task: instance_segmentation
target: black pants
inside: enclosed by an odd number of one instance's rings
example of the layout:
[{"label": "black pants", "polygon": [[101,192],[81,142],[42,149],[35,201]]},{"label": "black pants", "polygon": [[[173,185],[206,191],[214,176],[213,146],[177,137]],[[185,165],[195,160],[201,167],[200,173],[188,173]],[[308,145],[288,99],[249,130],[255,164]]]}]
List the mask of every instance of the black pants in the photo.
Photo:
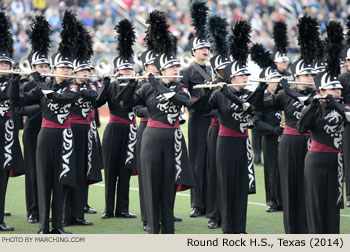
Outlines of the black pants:
[{"label": "black pants", "polygon": [[278,166],[278,136],[274,135],[264,135],[262,138],[262,145],[264,161],[264,176],[265,184],[266,204],[273,208],[282,208],[282,204],[281,187],[279,171]]},{"label": "black pants", "polygon": [[283,207],[284,223],[285,233],[289,234],[300,233],[308,233],[306,211],[305,193],[304,184],[304,168],[305,156],[307,152],[309,136],[295,135],[282,135],[279,145],[278,154],[278,160],[281,182],[281,187]]},{"label": "black pants", "polygon": [[340,228],[340,211],[337,206],[338,192],[338,153],[314,152],[309,151],[306,156],[305,161],[305,182],[306,204],[309,234],[339,234]]},{"label": "black pants", "polygon": [[252,146],[254,154],[254,163],[257,164],[261,164],[262,162],[261,158],[262,144],[262,136],[257,133],[257,129],[256,128],[252,128],[251,130],[252,136]]},{"label": "black pants", "polygon": [[0,222],[1,224],[4,220],[5,199],[9,175],[9,171],[3,169],[4,164],[5,160],[4,156],[5,128],[5,124],[8,119],[7,117],[0,117]]},{"label": "black pants", "polygon": [[[105,179],[105,212],[114,213],[129,212],[129,185],[132,170],[125,168],[125,164],[130,124],[120,124],[108,123],[104,132],[102,146],[102,155]],[[116,193],[116,184],[117,186],[117,196]]]},{"label": "black pants", "polygon": [[344,169],[345,175],[346,193],[346,200],[349,201],[350,201],[350,125],[346,125],[344,129],[343,136],[342,144],[344,159]]},{"label": "black pants", "polygon": [[216,155],[218,183],[219,201],[222,223],[222,229],[224,233],[246,233],[246,222],[248,193],[248,168],[247,145],[247,137],[229,137],[219,136],[217,142],[217,150]]},{"label": "black pants", "polygon": [[59,182],[59,178],[61,169],[60,165],[61,161],[62,145],[63,140],[62,136],[63,129],[49,128],[41,128],[39,133],[36,153],[37,173],[38,192],[39,214],[39,229],[49,229],[49,219],[51,200],[52,195],[52,228],[62,228],[63,197],[63,192],[64,186]]},{"label": "black pants", "polygon": [[218,126],[210,126],[209,128],[207,140],[208,145],[207,168],[207,198],[206,213],[206,217],[215,219],[219,221],[221,220],[219,205],[218,198],[218,190],[217,175],[216,156],[217,140],[218,136],[219,128]]},{"label": "black pants", "polygon": [[7,171],[3,169],[1,169],[0,172],[0,225],[3,221],[4,223],[4,218],[5,202],[5,198],[8,181],[9,175],[9,171]]},{"label": "black pants", "polygon": [[86,124],[75,124],[71,123],[71,128],[73,132],[74,142],[75,155],[76,187],[67,187],[64,193],[64,214],[63,218],[68,221],[71,219],[84,219],[84,213],[85,199],[87,194],[87,190],[86,175],[88,167],[88,134],[90,125]]},{"label": "black pants", "polygon": [[207,142],[206,142],[210,121],[209,117],[194,112],[189,114],[188,131],[188,142],[189,158],[191,167],[194,173],[195,182],[195,186],[191,190],[191,207],[194,208],[205,209],[206,205],[207,180],[207,176],[206,172],[207,168],[206,164],[207,154]]},{"label": "black pants", "polygon": [[[143,185],[145,198],[147,217],[147,221],[150,227],[149,233],[157,234],[158,233],[174,233],[174,224],[173,213],[175,189],[175,154],[174,144],[175,146],[174,135],[175,129],[171,129],[146,127],[143,134],[141,148],[141,168],[144,185]],[[161,222],[161,226],[160,228],[159,222]]]},{"label": "black pants", "polygon": [[137,139],[136,148],[137,164],[138,174],[139,190],[140,210],[141,214],[141,218],[142,222],[147,222],[146,208],[145,205],[144,187],[142,179],[141,163],[140,156],[141,146],[143,133],[146,127],[147,123],[148,122],[140,122],[140,124],[137,131]]},{"label": "black pants", "polygon": [[36,217],[40,216],[39,215],[38,197],[37,186],[36,162],[36,156],[37,140],[40,128],[25,128],[23,132],[23,139],[24,157],[26,173],[25,176],[25,185],[26,201],[27,217],[31,216]]}]

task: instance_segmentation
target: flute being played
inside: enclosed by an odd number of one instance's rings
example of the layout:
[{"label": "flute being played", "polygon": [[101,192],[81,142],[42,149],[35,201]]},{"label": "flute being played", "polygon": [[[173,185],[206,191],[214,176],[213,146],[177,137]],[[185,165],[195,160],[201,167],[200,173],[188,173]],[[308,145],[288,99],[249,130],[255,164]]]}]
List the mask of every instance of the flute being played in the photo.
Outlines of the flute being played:
[{"label": "flute being played", "polygon": [[[222,84],[198,84],[194,86],[193,85],[193,89],[206,88],[211,88],[218,87]],[[246,86],[255,85],[252,83],[245,83],[241,84],[225,84],[228,86],[244,86],[248,85]]]},{"label": "flute being played", "polygon": [[[254,82],[258,82],[273,83],[279,83],[280,81],[281,80],[273,79],[269,80],[263,79],[249,79],[249,81]],[[301,82],[293,81],[289,81],[287,82],[291,84],[304,85],[316,85],[313,83]]]},{"label": "flute being played", "polygon": [[[69,75],[61,75],[48,73],[46,74],[40,74],[41,76],[46,77],[60,77],[64,78],[79,79],[89,79],[95,76],[77,77],[79,76]],[[8,71],[0,71],[0,73],[10,74],[23,75],[30,75],[33,73],[31,72],[24,72]]]}]

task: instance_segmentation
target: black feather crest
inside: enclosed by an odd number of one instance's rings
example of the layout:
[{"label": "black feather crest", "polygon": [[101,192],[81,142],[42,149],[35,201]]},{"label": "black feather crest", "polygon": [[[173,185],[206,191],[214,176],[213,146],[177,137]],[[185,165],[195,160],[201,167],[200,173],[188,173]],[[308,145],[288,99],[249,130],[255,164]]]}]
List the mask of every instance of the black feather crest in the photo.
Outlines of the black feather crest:
[{"label": "black feather crest", "polygon": [[233,58],[235,60],[244,65],[246,65],[248,56],[249,54],[249,47],[250,39],[251,27],[247,20],[237,20],[234,27],[232,30],[232,34],[230,37],[230,54]]},{"label": "black feather crest", "polygon": [[319,25],[316,19],[306,15],[299,19],[298,28],[298,43],[300,47],[300,55],[303,60],[308,63],[312,63],[312,62],[316,57],[315,41],[319,38]]},{"label": "black feather crest", "polygon": [[346,40],[346,44],[349,48],[350,46],[350,14],[347,18],[346,29],[347,27],[346,38],[345,36]]},{"label": "black feather crest", "polygon": [[93,51],[92,43],[92,39],[89,33],[85,27],[84,27],[83,23],[78,21],[77,24],[77,59],[80,60],[89,60],[92,56],[94,52]]},{"label": "black feather crest", "polygon": [[52,33],[51,27],[43,15],[40,16],[36,16],[34,21],[33,22],[30,26],[32,30],[29,36],[31,40],[32,47],[32,51],[35,52],[39,52],[43,53],[47,55],[49,51],[50,45],[51,39],[50,41],[50,36]]},{"label": "black feather crest", "polygon": [[315,42],[316,51],[315,55],[315,59],[317,60],[324,59],[325,46],[325,42],[319,37]]},{"label": "black feather crest", "polygon": [[5,14],[2,12],[0,12],[0,50],[5,50],[9,52],[11,58],[13,54],[13,43],[12,34],[10,30],[10,28],[11,26],[9,21]]},{"label": "black feather crest", "polygon": [[146,32],[146,36],[144,40],[145,40],[148,50],[154,49],[160,53],[169,53],[173,52],[173,47],[174,43],[171,32],[168,29],[169,27],[166,16],[164,12],[158,10],[154,10],[154,11],[150,13],[148,18],[146,22],[149,26]]},{"label": "black feather crest", "polygon": [[287,50],[289,43],[288,39],[287,26],[284,22],[280,21],[276,21],[278,22],[274,22],[273,27],[273,37],[275,45],[275,50],[281,53],[287,54]]},{"label": "black feather crest", "polygon": [[343,37],[343,29],[340,23],[336,21],[332,20],[327,25],[327,38],[325,39],[326,47],[326,59],[327,63],[326,70],[328,72],[333,76],[337,77],[340,73],[340,60],[342,51]]},{"label": "black feather crest", "polygon": [[209,8],[206,6],[207,0],[193,0],[191,4],[190,11],[191,15],[192,23],[196,31],[196,36],[200,38],[206,38],[206,25]]},{"label": "black feather crest", "polygon": [[216,54],[218,55],[227,56],[229,52],[228,43],[227,44],[228,34],[228,24],[227,20],[216,15],[209,17],[207,25],[208,33],[208,41],[210,42],[212,51]]},{"label": "black feather crest", "polygon": [[114,28],[117,33],[117,39],[118,41],[117,50],[119,53],[119,57],[125,58],[128,59],[132,57],[133,57],[133,51],[132,46],[134,45],[136,38],[134,27],[132,23],[127,19],[123,19]]},{"label": "black feather crest", "polygon": [[72,11],[66,10],[61,24],[63,29],[62,30],[60,34],[62,39],[59,45],[58,51],[59,51],[61,55],[66,57],[75,58],[76,56],[76,48],[77,44],[76,42],[77,38],[76,33],[77,35],[77,29],[76,24],[77,22],[76,15],[71,12]]},{"label": "black feather crest", "polygon": [[251,55],[251,59],[257,64],[259,65],[259,67],[263,69],[271,66],[272,67],[276,68],[275,64],[271,56],[271,53],[265,49],[263,45],[259,43],[257,43],[253,45],[250,50]]}]

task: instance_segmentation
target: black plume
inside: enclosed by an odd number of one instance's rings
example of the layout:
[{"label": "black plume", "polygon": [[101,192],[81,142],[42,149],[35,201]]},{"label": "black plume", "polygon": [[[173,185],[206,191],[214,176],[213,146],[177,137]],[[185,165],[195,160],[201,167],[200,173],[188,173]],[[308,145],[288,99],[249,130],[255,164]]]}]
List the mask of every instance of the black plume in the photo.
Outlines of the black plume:
[{"label": "black plume", "polygon": [[247,20],[238,20],[235,24],[234,29],[232,29],[232,33],[233,33],[230,37],[230,53],[234,60],[235,60],[244,65],[246,65],[247,60],[249,53],[249,49],[250,37],[251,27]]},{"label": "black plume", "polygon": [[319,26],[316,19],[306,15],[299,19],[298,28],[298,43],[300,47],[300,53],[301,59],[302,59],[307,63],[312,63],[312,62],[316,57],[315,58],[316,52],[316,48],[315,42],[319,37]]},{"label": "black plume", "polygon": [[346,36],[345,37],[347,46],[350,47],[350,14],[347,18],[346,28],[347,28]]},{"label": "black plume", "polygon": [[271,53],[266,50],[262,44],[257,43],[253,45],[250,50],[251,56],[251,58],[257,65],[258,63],[259,67],[263,69],[271,66],[275,68],[276,68],[275,64],[271,56]]},{"label": "black plume", "polygon": [[160,53],[169,53],[173,52],[173,40],[171,32],[168,30],[169,26],[167,23],[167,19],[164,12],[156,10],[150,13],[148,18],[146,22],[149,26],[146,32],[146,36],[144,40],[145,40],[148,50],[154,49]]},{"label": "black plume", "polygon": [[11,26],[9,21],[5,14],[2,12],[0,12],[0,50],[5,50],[9,52],[11,58],[13,54],[13,44],[12,33],[10,32],[10,28]]},{"label": "black plume", "polygon": [[66,10],[61,24],[63,29],[62,30],[60,34],[62,39],[59,45],[58,51],[59,51],[61,55],[67,57],[71,58],[75,58],[76,57],[77,35],[77,20],[75,14],[68,10]]},{"label": "black plume", "polygon": [[229,50],[227,42],[228,36],[228,24],[227,20],[216,15],[209,17],[207,25],[208,33],[208,41],[210,42],[212,51],[216,54],[224,56],[228,55]]},{"label": "black plume", "polygon": [[273,27],[273,37],[275,45],[275,50],[281,53],[287,54],[287,49],[289,44],[288,39],[287,26],[284,22],[280,21],[276,21],[278,22],[274,22]]},{"label": "black plume", "polygon": [[315,42],[316,51],[315,55],[315,59],[317,60],[324,59],[325,46],[325,42],[319,37]]},{"label": "black plume", "polygon": [[329,21],[329,22],[326,27],[327,27],[327,38],[325,39],[326,47],[326,62],[327,60],[326,71],[328,72],[333,76],[337,77],[340,73],[340,60],[342,51],[343,37],[343,29],[340,23],[336,21],[332,20],[334,21]]},{"label": "black plume", "polygon": [[94,52],[93,51],[92,43],[92,39],[89,33],[85,27],[84,26],[82,22],[78,21],[77,24],[77,55],[76,55],[78,60],[89,60],[92,56]]},{"label": "black plume", "polygon": [[51,39],[50,41],[50,36],[52,33],[51,27],[47,21],[44,16],[36,16],[34,21],[33,22],[30,26],[32,30],[29,36],[31,40],[32,47],[32,51],[35,52],[39,52],[43,53],[47,55],[49,51],[50,45]]},{"label": "black plume", "polygon": [[195,27],[197,37],[202,38],[206,38],[206,25],[209,8],[206,5],[207,1],[205,0],[193,0],[191,4],[190,10],[192,22],[194,27]]},{"label": "black plume", "polygon": [[117,39],[118,41],[117,50],[119,53],[119,57],[130,59],[133,55],[133,51],[132,47],[135,42],[136,38],[136,37],[133,24],[127,19],[123,19],[114,28],[117,33]]},{"label": "black plume", "polygon": [[173,51],[176,57],[177,53],[177,47],[178,39],[175,35],[171,34],[172,36]]}]

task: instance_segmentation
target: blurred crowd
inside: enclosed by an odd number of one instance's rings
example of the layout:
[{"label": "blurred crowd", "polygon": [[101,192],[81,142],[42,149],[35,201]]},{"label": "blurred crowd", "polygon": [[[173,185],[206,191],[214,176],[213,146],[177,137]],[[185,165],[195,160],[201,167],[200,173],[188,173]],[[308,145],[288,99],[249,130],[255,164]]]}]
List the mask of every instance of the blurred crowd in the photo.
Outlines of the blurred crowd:
[{"label": "blurred crowd", "polygon": [[[178,38],[178,46],[187,51],[188,36],[192,31],[189,4],[190,0],[72,0],[1,0],[0,5],[1,10],[6,12],[11,19],[14,38],[15,60],[18,60],[30,51],[30,45],[28,36],[29,26],[34,15],[45,14],[55,33],[52,37],[54,50],[59,40],[61,19],[66,8],[74,8],[78,16],[89,29],[94,39],[94,49],[98,55],[109,54],[115,52],[115,36],[114,27],[125,14],[135,21],[138,35],[141,44],[144,34],[144,27],[143,23],[148,13],[154,9],[159,9],[165,11],[169,19],[170,29]],[[306,13],[317,18],[320,24],[322,34],[326,33],[326,23],[331,19],[336,19],[345,24],[350,8],[350,0],[242,0],[208,0],[207,4],[213,14],[217,14],[227,19],[231,26],[234,24],[235,20],[243,18],[250,20],[252,27],[252,40],[263,44],[269,49],[273,48],[272,33],[273,20],[284,20],[288,25],[291,53],[296,53],[298,49],[296,38],[298,17]]]}]

